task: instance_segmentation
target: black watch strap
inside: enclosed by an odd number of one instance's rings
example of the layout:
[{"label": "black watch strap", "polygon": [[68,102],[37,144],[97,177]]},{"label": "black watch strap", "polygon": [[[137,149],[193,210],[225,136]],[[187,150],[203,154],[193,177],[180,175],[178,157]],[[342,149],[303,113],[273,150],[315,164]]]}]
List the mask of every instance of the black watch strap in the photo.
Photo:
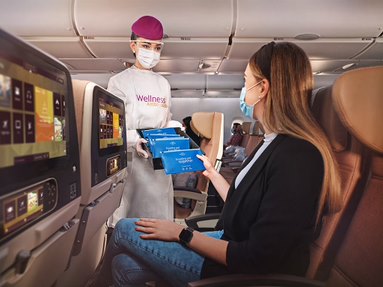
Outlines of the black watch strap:
[{"label": "black watch strap", "polygon": [[190,227],[186,227],[180,232],[179,237],[180,243],[186,246],[189,244],[193,237],[193,232],[194,230]]}]

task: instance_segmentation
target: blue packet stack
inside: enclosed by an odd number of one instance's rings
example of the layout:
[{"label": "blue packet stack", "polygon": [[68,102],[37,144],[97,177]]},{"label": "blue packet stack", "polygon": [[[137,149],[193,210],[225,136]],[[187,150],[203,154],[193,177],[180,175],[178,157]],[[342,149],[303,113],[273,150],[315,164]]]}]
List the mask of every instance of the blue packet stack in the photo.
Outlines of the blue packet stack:
[{"label": "blue packet stack", "polygon": [[163,152],[169,151],[178,150],[188,149],[190,145],[189,140],[188,138],[180,137],[167,137],[165,138],[155,138],[151,139],[150,144],[150,148],[154,158],[159,158]]},{"label": "blue packet stack", "polygon": [[161,157],[165,172],[168,175],[173,174],[177,174],[189,172],[201,171],[205,170],[205,168],[202,161],[196,157],[197,154],[202,155],[202,151],[199,149],[183,149],[185,150],[167,151],[162,152]]}]

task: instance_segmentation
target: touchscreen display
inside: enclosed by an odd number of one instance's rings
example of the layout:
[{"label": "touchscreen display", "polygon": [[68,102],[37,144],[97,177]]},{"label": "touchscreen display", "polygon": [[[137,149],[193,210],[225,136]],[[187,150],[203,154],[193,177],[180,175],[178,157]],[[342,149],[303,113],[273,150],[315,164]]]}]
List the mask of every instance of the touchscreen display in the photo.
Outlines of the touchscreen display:
[{"label": "touchscreen display", "polygon": [[111,99],[106,100],[106,99],[100,97],[99,100],[99,145],[100,149],[103,149],[116,146],[123,146],[123,137],[124,117],[123,113],[122,104],[116,101],[116,102]]},{"label": "touchscreen display", "polygon": [[26,164],[37,161],[66,156],[65,105],[66,85],[64,85],[65,74],[62,72],[52,73],[16,59],[6,57],[0,54],[0,168]]}]

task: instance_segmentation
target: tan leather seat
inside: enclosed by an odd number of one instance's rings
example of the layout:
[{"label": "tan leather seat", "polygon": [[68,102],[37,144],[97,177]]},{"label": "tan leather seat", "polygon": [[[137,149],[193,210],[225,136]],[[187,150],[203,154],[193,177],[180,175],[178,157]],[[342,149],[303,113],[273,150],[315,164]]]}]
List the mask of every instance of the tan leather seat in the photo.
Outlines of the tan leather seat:
[{"label": "tan leather seat", "polygon": [[350,136],[334,109],[332,97],[332,87],[330,86],[318,91],[314,100],[312,108],[313,113],[318,122],[326,134],[332,147],[335,157],[339,167],[342,181],[343,203],[343,208],[337,213],[324,217],[320,235],[312,245],[310,263],[306,277],[313,279],[319,279],[323,280],[327,277],[325,273],[328,267],[326,264],[329,256],[334,256],[334,251],[331,251],[331,245],[334,240],[339,228],[340,220],[344,214],[344,207],[348,205],[361,179],[361,147],[360,143]]},{"label": "tan leather seat", "polygon": [[[201,138],[200,145],[201,149],[209,159],[212,164],[219,170],[220,166],[220,162],[223,152],[223,132],[224,114],[217,112],[197,112],[192,115],[191,126],[192,130]],[[207,194],[209,182],[202,174],[198,177],[197,188],[197,192],[182,190],[174,190],[174,196],[178,198],[189,198],[195,200],[195,205],[191,211],[184,212],[175,210],[175,217],[182,219],[191,216],[205,214],[207,205]]]},{"label": "tan leather seat", "polygon": [[382,129],[383,115],[382,111],[383,105],[383,66],[354,70],[343,74],[335,83],[333,87],[333,98],[335,106],[342,121],[346,125],[352,136],[363,144],[363,171],[367,177],[367,182],[361,189],[361,193],[355,206],[350,212],[349,219],[350,223],[338,250],[328,281],[328,286],[383,286],[383,207],[383,136]]}]

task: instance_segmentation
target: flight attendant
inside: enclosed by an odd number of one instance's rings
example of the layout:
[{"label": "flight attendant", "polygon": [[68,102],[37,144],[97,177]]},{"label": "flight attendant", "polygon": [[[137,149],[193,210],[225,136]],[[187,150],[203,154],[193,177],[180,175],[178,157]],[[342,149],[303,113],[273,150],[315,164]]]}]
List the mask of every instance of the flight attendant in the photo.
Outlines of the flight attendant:
[{"label": "flight attendant", "polygon": [[158,64],[163,44],[163,26],[159,20],[151,16],[143,16],[133,23],[130,47],[136,58],[134,65],[111,78],[108,84],[109,91],[124,100],[126,115],[127,138],[128,152],[132,153],[131,171],[127,178],[121,204],[109,221],[109,226],[113,228],[119,219],[127,217],[143,217],[169,219],[173,219],[173,189],[171,177],[166,175],[163,170],[153,170],[148,154],[142,149],[142,143],[146,141],[138,136],[136,129],[145,128],[159,128],[166,127],[171,118],[170,107],[171,92],[169,83],[165,78],[151,70]]}]

